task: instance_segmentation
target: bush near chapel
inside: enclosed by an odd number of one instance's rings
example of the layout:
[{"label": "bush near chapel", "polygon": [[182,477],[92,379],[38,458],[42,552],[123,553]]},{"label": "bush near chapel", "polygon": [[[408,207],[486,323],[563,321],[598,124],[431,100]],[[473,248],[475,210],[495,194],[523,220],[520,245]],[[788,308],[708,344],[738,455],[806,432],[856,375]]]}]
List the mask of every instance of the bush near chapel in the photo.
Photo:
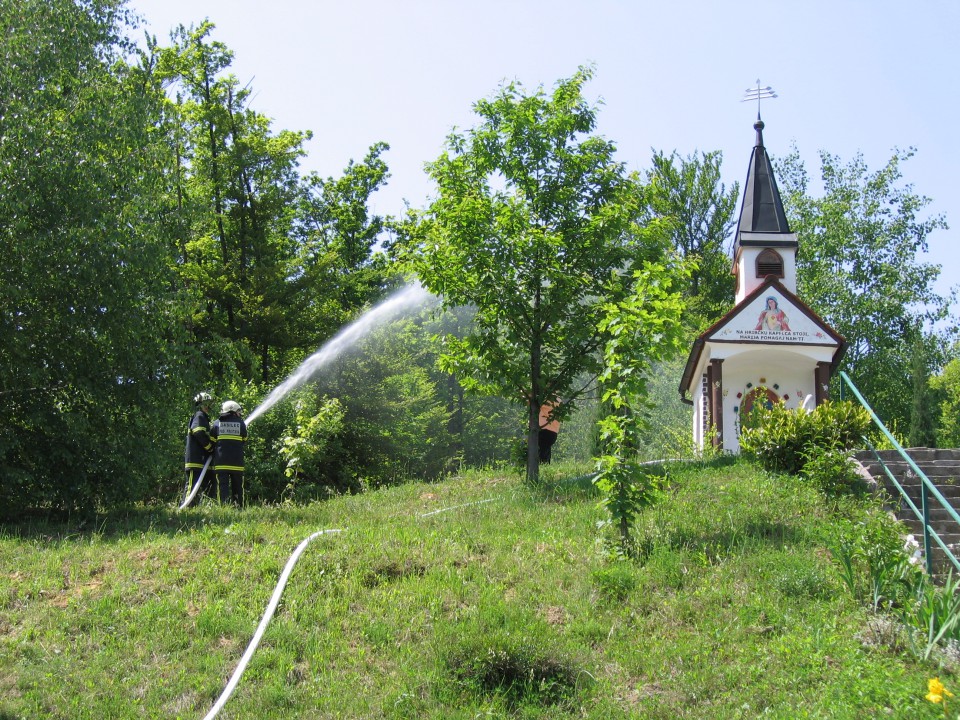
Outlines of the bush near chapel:
[{"label": "bush near chapel", "polygon": [[870,415],[860,406],[847,401],[833,402],[828,401],[809,411],[787,409],[783,403],[777,403],[769,407],[756,406],[749,414],[744,416],[740,439],[741,452],[745,455],[754,458],[767,470],[797,474],[804,470],[810,460],[831,453],[844,453],[862,444],[862,438],[870,426]]}]

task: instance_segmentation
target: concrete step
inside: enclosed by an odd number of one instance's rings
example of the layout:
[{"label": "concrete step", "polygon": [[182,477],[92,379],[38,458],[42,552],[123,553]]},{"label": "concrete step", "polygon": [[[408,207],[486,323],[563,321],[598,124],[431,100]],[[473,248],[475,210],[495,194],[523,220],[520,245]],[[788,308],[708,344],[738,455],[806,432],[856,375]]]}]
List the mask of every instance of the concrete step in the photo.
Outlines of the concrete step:
[{"label": "concrete step", "polygon": [[[855,454],[865,470],[890,495],[890,506],[898,518],[922,545],[923,538],[923,525],[900,495],[899,491],[887,475],[887,471],[891,472],[918,510],[922,509],[921,500],[922,487],[919,476],[897,451],[880,451],[877,455],[869,451],[862,451]],[[907,452],[914,463],[954,509],[960,509],[960,449],[908,448]],[[960,557],[960,526],[935,497],[929,497],[929,524],[939,537],[956,555]],[[954,567],[934,540],[931,558],[935,573],[944,573]],[[877,459],[878,454],[885,461],[881,464]]]},{"label": "concrete step", "polygon": [[[953,505],[960,504],[960,486],[935,483],[935,486],[940,495]],[[919,485],[901,483],[901,486],[908,497],[917,504],[921,502],[922,489]],[[883,483],[882,487],[892,496],[897,499],[901,494],[899,490],[890,483]],[[930,496],[932,503],[939,504],[931,492]]]},{"label": "concrete step", "polygon": [[[960,533],[960,527],[957,522],[952,517],[949,510],[937,504],[928,510],[929,520],[932,525],[942,524],[949,527],[950,523]],[[911,509],[904,504],[897,512],[897,518],[903,520],[916,518]],[[921,506],[917,505],[918,510],[922,510]]]},{"label": "concrete step", "polygon": [[[955,523],[947,523],[937,520],[933,520],[930,525],[945,542],[950,543],[960,541],[960,527]],[[912,517],[906,517],[898,518],[904,525],[908,526],[913,534],[919,538],[922,533],[922,523],[918,518]]]},{"label": "concrete step", "polygon": [[[936,448],[905,448],[907,453],[916,463],[939,460],[960,460],[960,449]],[[885,461],[896,461],[902,459],[899,453],[894,450],[881,450],[876,453]],[[862,462],[872,460],[876,457],[873,451],[862,450],[855,453],[855,457]]]},{"label": "concrete step", "polygon": [[[885,476],[887,470],[897,478],[917,476],[918,475],[908,463],[901,461],[890,461],[883,464],[877,461],[861,462],[861,463],[874,477]],[[941,460],[928,462],[916,463],[917,467],[929,478],[960,478],[960,461],[947,461]]]}]

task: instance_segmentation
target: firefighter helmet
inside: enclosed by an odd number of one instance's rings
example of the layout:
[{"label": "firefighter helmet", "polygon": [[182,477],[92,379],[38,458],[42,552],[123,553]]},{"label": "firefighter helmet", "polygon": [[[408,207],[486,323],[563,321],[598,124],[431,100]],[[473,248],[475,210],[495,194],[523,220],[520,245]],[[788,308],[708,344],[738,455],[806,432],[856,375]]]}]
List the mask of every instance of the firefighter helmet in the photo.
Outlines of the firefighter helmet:
[{"label": "firefighter helmet", "polygon": [[237,402],[230,400],[223,402],[222,409],[222,413],[228,413],[233,412],[237,413],[241,412],[242,408]]},{"label": "firefighter helmet", "polygon": [[207,392],[199,392],[194,398],[194,403],[199,406],[208,405],[212,399],[212,395]]}]

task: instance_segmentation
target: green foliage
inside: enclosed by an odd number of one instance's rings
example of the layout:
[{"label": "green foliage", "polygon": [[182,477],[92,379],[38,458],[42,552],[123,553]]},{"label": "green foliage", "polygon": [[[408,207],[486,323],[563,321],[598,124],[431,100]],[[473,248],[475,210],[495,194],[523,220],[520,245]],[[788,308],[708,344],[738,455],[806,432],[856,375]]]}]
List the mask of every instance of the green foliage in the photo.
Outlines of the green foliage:
[{"label": "green foliage", "polygon": [[791,229],[797,233],[802,251],[798,256],[798,294],[850,343],[842,365],[887,426],[895,421],[903,428],[910,428],[911,395],[904,383],[910,376],[916,344],[935,345],[942,341],[938,335],[925,332],[924,328],[950,317],[950,300],[937,294],[934,286],[941,268],[923,260],[931,234],[948,227],[942,214],[924,215],[932,200],[916,193],[910,183],[903,183],[902,164],[914,154],[914,150],[897,150],[882,169],[870,172],[860,154],[844,166],[836,155],[820,152],[822,197],[810,196],[810,180],[796,150],[777,164],[777,175]]},{"label": "green foliage", "polygon": [[597,569],[593,574],[593,581],[600,593],[607,598],[617,601],[624,601],[634,590],[637,586],[638,582],[635,566],[631,563],[622,561]]},{"label": "green foliage", "polygon": [[914,345],[911,363],[911,396],[912,396],[908,442],[910,447],[936,447],[936,398],[930,383],[931,375],[930,368],[932,364],[929,349],[919,342]]},{"label": "green foliage", "polygon": [[805,479],[827,495],[836,496],[850,494],[861,494],[869,490],[865,480],[859,473],[857,464],[846,449],[813,446],[805,451],[801,473]]},{"label": "green foliage", "polygon": [[337,399],[342,409],[342,431],[330,445],[323,465],[327,483],[342,489],[393,484],[412,478],[435,479],[460,461],[452,454],[447,432],[449,416],[439,401],[434,380],[427,369],[431,361],[430,346],[423,334],[419,319],[409,319],[374,332],[353,352],[343,356],[314,380],[312,387],[317,394]]},{"label": "green foliage", "polygon": [[676,253],[691,262],[687,309],[682,319],[690,330],[696,331],[718,319],[729,308],[734,292],[733,277],[729,271],[730,257],[724,245],[733,228],[739,185],[735,182],[728,193],[721,179],[722,153],[716,151],[680,158],[675,151],[669,157],[660,152],[653,154],[652,169],[646,173],[650,188],[648,196],[651,214],[668,222]]},{"label": "green foliage", "polygon": [[326,459],[328,446],[333,438],[342,432],[344,411],[336,399],[319,399],[309,393],[301,393],[302,397],[294,402],[295,423],[279,440],[279,456],[285,463],[284,473],[289,480],[283,494],[287,498],[297,502],[329,496],[330,489],[322,484],[324,475],[322,467]]},{"label": "green foliage", "polygon": [[844,584],[858,602],[868,604],[874,611],[891,610],[903,607],[910,599],[917,585],[921,582],[922,570],[905,551],[902,536],[903,528],[879,508],[871,508],[861,521],[850,525],[840,534],[831,550]]},{"label": "green foliage", "polygon": [[158,161],[163,145],[151,126],[160,115],[160,103],[147,79],[148,68],[138,65],[127,36],[134,24],[123,3],[106,0],[78,3],[67,0],[4,1],[0,6],[3,89],[0,104],[0,251],[5,259],[0,274],[0,472],[0,515],[28,509],[94,511],[97,507],[152,496],[183,443],[173,411],[189,356],[183,352],[165,234],[156,214],[162,179]]},{"label": "green foliage", "polygon": [[[815,458],[827,451],[843,453],[862,444],[862,439],[872,423],[869,414],[857,402],[824,402],[812,411],[791,410],[779,402],[767,407],[757,403],[751,413],[742,418],[740,441],[741,452],[756,459],[765,469],[798,475],[804,469],[808,459]],[[841,479],[831,481],[821,474],[842,463],[835,457],[830,457],[810,469],[819,485],[831,487]],[[850,479],[848,471],[841,466],[842,477]]]},{"label": "green foliage", "polygon": [[937,651],[960,642],[960,580],[951,572],[937,583],[922,568],[918,543],[909,535],[905,544],[902,537],[903,527],[893,521],[881,510],[877,509],[860,522],[848,527],[832,550],[835,563],[844,584],[856,600],[867,605],[875,612],[890,613],[898,619],[905,630],[910,650],[920,659],[929,660]]},{"label": "green foliage", "polygon": [[606,303],[619,301],[629,293],[633,268],[664,254],[663,236],[639,233],[637,225],[643,214],[641,182],[616,161],[612,142],[591,134],[596,126],[596,111],[581,95],[593,72],[584,67],[571,78],[559,81],[550,95],[541,88],[529,94],[516,82],[505,84],[493,98],[473,105],[482,122],[466,133],[452,132],[445,152],[427,168],[438,187],[437,196],[426,211],[409,215],[395,247],[428,290],[442,297],[445,308],[466,305],[477,307],[473,329],[464,339],[447,338],[441,368],[456,375],[466,389],[523,403],[527,410],[527,477],[535,481],[538,471],[539,407],[561,397],[568,412],[583,389],[573,386],[576,378],[601,372],[599,328]]},{"label": "green foliage", "polygon": [[313,172],[304,179],[295,214],[295,231],[298,242],[298,292],[302,299],[295,320],[300,323],[305,336],[320,342],[352,319],[358,309],[378,300],[386,289],[391,272],[383,257],[374,252],[374,248],[386,225],[386,220],[370,211],[370,198],[390,177],[387,165],[381,156],[390,148],[386,143],[378,142],[371,146],[361,162],[350,161],[340,177],[322,179]]},{"label": "green foliage", "polygon": [[511,399],[467,392],[454,374],[440,370],[437,359],[443,354],[450,339],[461,340],[472,331],[475,312],[473,307],[461,306],[438,312],[423,321],[422,340],[426,344],[416,352],[416,362],[428,372],[436,392],[438,401],[444,407],[448,419],[445,435],[448,445],[449,469],[462,465],[469,467],[482,467],[509,462],[514,448],[518,421],[515,402]]},{"label": "green foliage", "polygon": [[[930,387],[934,391],[933,400],[939,412],[939,420],[937,434],[937,443],[939,447],[955,448],[960,446],[960,358],[954,357],[945,366],[939,375],[933,376],[930,380]],[[954,352],[956,356],[956,347]]]},{"label": "green foliage", "polygon": [[924,660],[929,660],[934,653],[952,644],[954,648],[960,641],[960,577],[955,577],[952,569],[941,584],[935,583],[928,575],[922,574],[914,586],[914,597],[912,603],[907,603],[897,614],[908,631],[912,651]]},{"label": "green foliage", "polygon": [[603,403],[609,404],[610,413],[598,422],[602,453],[597,460],[598,474],[594,482],[606,495],[604,502],[617,526],[622,550],[627,551],[630,545],[630,530],[639,511],[653,502],[660,487],[660,477],[641,470],[636,464],[635,455],[643,417],[633,410],[632,403],[646,399],[647,379],[655,364],[678,354],[681,348],[682,332],[679,320],[684,307],[677,288],[685,277],[685,268],[664,264],[648,263],[633,273],[633,284],[630,294],[621,301],[607,303],[599,328],[604,340],[603,351],[604,366],[599,378]]},{"label": "green foliage", "polygon": [[189,328],[198,344],[225,340],[246,346],[239,365],[213,368],[228,378],[237,373],[242,379],[267,381],[273,377],[275,355],[298,345],[297,311],[305,308],[297,269],[291,210],[301,193],[296,167],[310,133],[271,132],[270,120],[247,107],[252,90],[227,73],[234,55],[224,44],[210,39],[215,26],[207,20],[197,28],[176,28],[171,48],[154,48],[157,78],[173,99],[167,101],[166,122],[172,142],[166,160],[171,180],[165,211],[176,238],[177,272],[192,306]]}]

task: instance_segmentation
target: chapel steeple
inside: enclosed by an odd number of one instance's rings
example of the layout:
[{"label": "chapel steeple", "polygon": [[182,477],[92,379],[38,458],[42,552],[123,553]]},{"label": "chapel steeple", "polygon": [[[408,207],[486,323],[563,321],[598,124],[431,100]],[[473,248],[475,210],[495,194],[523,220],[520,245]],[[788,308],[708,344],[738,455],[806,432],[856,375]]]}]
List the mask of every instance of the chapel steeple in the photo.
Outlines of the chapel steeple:
[{"label": "chapel steeple", "polygon": [[[679,386],[681,400],[693,406],[692,430],[694,445],[702,450],[709,447],[725,452],[739,452],[743,419],[758,405],[782,404],[789,410],[809,409],[830,399],[830,376],[836,369],[846,349],[846,341],[796,295],[797,236],[790,231],[772,167],[763,142],[764,125],[757,113],[756,141],[752,151],[734,245],[733,271],[737,279],[735,306],[693,341]],[[748,100],[776,96],[769,87],[761,88],[758,81],[756,90],[748,90]]]},{"label": "chapel steeple", "polygon": [[752,151],[745,184],[740,215],[734,242],[733,274],[737,277],[736,303],[738,303],[763,282],[768,275],[775,275],[791,292],[796,292],[796,254],[798,244],[796,235],[790,231],[770,159],[764,146],[762,132],[765,126],[759,115],[755,123],[756,141]]}]

